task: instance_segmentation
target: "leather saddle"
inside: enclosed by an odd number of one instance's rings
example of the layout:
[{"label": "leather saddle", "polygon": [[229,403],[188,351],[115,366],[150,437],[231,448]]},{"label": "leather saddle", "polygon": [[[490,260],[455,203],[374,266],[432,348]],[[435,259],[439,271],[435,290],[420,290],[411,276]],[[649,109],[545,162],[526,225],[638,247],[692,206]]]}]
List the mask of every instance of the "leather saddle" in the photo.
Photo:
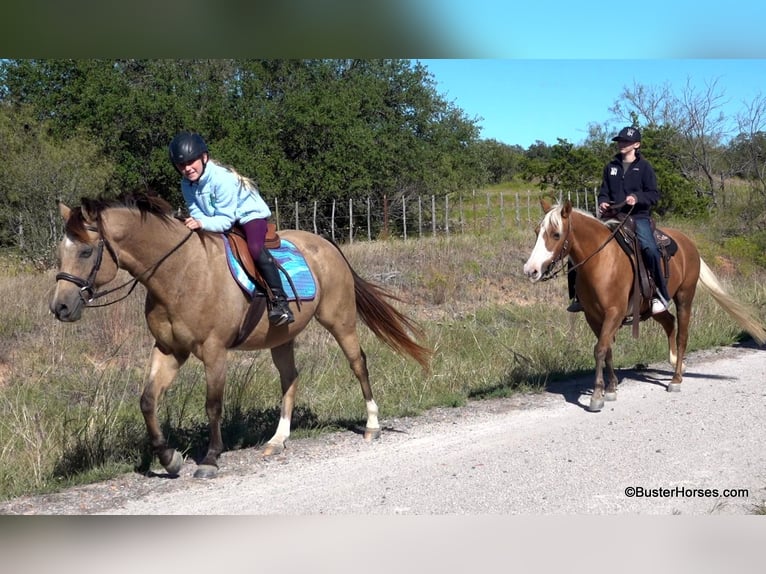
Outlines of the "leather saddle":
[{"label": "leather saddle", "polygon": [[[246,238],[243,230],[239,224],[235,224],[232,228],[225,233],[229,240],[233,254],[241,265],[252,281],[260,286],[265,292],[270,294],[270,289],[257,268],[248,248]],[[276,249],[280,247],[281,243],[281,239],[277,231],[275,223],[268,223],[266,237],[264,245],[267,249]]]},{"label": "leather saddle", "polygon": [[[642,300],[650,300],[656,290],[655,281],[646,267],[636,232],[635,220],[631,215],[618,214],[606,222],[607,226],[614,231],[616,230],[615,239],[630,259],[634,275],[634,284],[631,296],[633,315],[640,309]],[[651,228],[660,253],[662,265],[662,271],[666,280],[669,278],[670,268],[669,262],[673,255],[677,252],[678,246],[672,238],[656,227],[655,220],[650,218]],[[633,330],[634,338],[638,336],[638,321],[626,318],[625,324],[633,324]],[[640,320],[644,320],[652,314],[649,310],[640,316]]]}]

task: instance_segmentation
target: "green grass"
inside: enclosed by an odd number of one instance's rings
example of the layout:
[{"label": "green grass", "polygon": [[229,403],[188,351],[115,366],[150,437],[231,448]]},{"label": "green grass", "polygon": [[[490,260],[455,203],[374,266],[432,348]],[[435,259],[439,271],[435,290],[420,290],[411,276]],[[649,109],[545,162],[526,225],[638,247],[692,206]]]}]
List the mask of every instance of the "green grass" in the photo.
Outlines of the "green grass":
[{"label": "green grass", "polygon": [[[357,272],[403,296],[400,308],[420,321],[435,352],[430,373],[426,374],[412,361],[394,354],[360,323],[361,340],[368,357],[371,383],[384,425],[387,418],[416,415],[436,406],[456,407],[476,399],[511,396],[520,392],[539,392],[558,381],[593,373],[592,351],[595,340],[581,315],[566,314],[566,278],[533,285],[522,275],[522,265],[533,242],[532,229],[541,213],[533,198],[528,219],[483,229],[479,235],[471,233],[403,240],[356,242],[343,248]],[[19,269],[0,278],[0,299],[15,302],[0,309],[0,499],[51,491],[74,484],[95,481],[134,469],[145,472],[155,463],[147,450],[144,426],[138,404],[152,341],[143,319],[143,293],[140,288],[127,300],[106,308],[88,310],[80,323],[60,324],[46,310],[55,272]],[[332,336],[314,322],[296,340],[297,363],[301,374],[294,420],[293,437],[311,436],[365,422],[365,410],[360,389]],[[280,397],[278,376],[267,352],[230,354],[223,429],[227,449],[260,446],[276,430]],[[163,427],[173,446],[195,457],[207,446],[207,422],[204,411],[204,378],[201,364],[191,359],[158,407]],[[755,262],[739,260],[749,252],[727,253],[725,242],[707,230],[685,225],[713,269],[719,272],[728,291],[753,307],[762,319],[766,314],[765,270]],[[703,290],[696,297],[689,351],[730,344],[742,338],[742,333]],[[613,349],[617,368],[667,360],[667,343],[659,325],[646,321],[636,341],[625,328],[619,332]],[[489,212],[479,213],[478,217],[499,219],[496,202]],[[487,191],[496,199],[498,188]]]}]

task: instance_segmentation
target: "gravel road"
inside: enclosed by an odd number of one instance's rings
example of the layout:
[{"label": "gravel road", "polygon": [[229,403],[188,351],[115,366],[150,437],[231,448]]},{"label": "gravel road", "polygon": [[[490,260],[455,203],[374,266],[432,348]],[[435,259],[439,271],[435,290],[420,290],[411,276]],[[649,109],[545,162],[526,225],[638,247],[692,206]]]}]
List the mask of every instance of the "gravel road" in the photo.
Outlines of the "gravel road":
[{"label": "gravel road", "polygon": [[[193,480],[194,463],[187,463],[178,478],[131,474],[101,483],[46,496],[20,498],[0,505],[0,513],[9,514],[252,515],[624,515],[702,515],[706,514],[747,515],[766,503],[766,353],[751,346],[736,346],[690,354],[681,393],[666,393],[665,386],[673,374],[666,363],[619,372],[618,400],[597,414],[584,411],[591,379],[552,384],[546,393],[474,402],[459,409],[435,409],[420,417],[396,419],[381,418],[384,429],[381,439],[369,445],[351,431],[289,442],[284,454],[265,461],[254,448],[223,453],[220,476],[212,481]],[[625,493],[636,488],[634,497]]]}]

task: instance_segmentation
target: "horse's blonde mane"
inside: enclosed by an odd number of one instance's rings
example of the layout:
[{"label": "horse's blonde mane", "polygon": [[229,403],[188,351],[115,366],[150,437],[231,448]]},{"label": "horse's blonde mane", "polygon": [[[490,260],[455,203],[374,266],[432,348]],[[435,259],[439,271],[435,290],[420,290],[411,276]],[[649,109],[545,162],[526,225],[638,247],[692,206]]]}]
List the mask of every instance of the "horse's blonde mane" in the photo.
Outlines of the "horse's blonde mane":
[{"label": "horse's blonde mane", "polygon": [[[546,214],[544,220],[550,226],[559,231],[563,231],[563,223],[561,213],[563,205],[561,204],[554,204]],[[573,207],[572,211],[605,225],[604,221],[599,219],[589,212],[578,208]]]}]

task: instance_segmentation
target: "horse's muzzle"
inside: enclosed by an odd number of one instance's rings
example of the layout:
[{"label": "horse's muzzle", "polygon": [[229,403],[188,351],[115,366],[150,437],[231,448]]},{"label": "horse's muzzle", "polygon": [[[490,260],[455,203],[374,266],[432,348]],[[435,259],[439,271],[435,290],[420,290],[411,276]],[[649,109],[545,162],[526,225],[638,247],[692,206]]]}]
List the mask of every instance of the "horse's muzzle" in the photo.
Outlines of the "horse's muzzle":
[{"label": "horse's muzzle", "polygon": [[83,303],[80,297],[74,299],[71,303],[64,302],[54,298],[50,303],[49,308],[52,313],[59,321],[66,322],[74,322],[79,320],[82,315]]}]

